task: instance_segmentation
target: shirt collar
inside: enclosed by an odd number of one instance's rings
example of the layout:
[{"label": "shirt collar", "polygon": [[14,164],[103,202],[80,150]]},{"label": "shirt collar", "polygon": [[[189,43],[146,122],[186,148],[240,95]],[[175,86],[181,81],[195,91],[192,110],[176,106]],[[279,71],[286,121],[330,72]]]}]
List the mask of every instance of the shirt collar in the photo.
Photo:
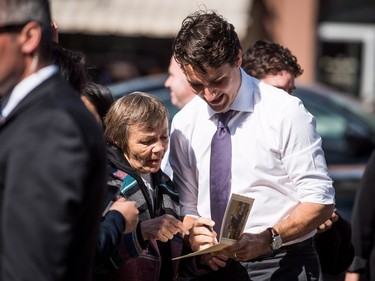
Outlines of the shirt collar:
[{"label": "shirt collar", "polygon": [[[230,107],[229,109],[232,110],[242,112],[252,112],[254,108],[254,93],[256,89],[255,85],[258,80],[250,76],[241,68],[240,67],[241,75],[241,83],[240,88],[234,101]],[[216,112],[214,111],[207,105],[209,119],[213,118],[212,117]]]},{"label": "shirt collar", "polygon": [[241,85],[236,98],[230,108],[230,109],[242,112],[252,112],[254,108],[254,94],[256,89],[255,84],[257,80],[250,76],[241,68],[240,67],[241,73]]},{"label": "shirt collar", "polygon": [[16,85],[9,96],[3,100],[2,108],[2,116],[7,117],[14,109],[33,89],[53,75],[58,72],[58,67],[54,65],[49,66],[45,67],[34,73],[29,76]]}]

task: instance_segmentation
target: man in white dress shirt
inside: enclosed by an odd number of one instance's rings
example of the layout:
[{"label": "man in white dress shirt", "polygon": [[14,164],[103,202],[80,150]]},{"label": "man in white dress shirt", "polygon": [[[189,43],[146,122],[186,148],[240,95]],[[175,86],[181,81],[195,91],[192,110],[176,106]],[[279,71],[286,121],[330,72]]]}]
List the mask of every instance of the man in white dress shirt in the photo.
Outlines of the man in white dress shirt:
[{"label": "man in white dress shirt", "polygon": [[320,269],[312,238],[318,226],[328,220],[333,211],[334,193],[331,180],[328,174],[320,137],[316,132],[314,118],[304,107],[301,101],[281,90],[261,82],[247,75],[241,68],[242,56],[240,44],[233,26],[215,12],[198,12],[186,17],[173,45],[174,56],[183,70],[191,87],[197,96],[175,116],[172,125],[169,161],[173,170],[175,183],[179,189],[182,212],[186,222],[193,225],[189,237],[191,248],[195,251],[216,243],[216,233],[209,230],[216,223],[211,220],[210,191],[210,163],[211,141],[217,126],[217,118],[215,114],[234,109],[235,113],[228,123],[232,146],[231,175],[231,192],[251,197],[255,200],[243,234],[236,242],[220,253],[199,256],[196,260],[196,266],[192,272],[204,280],[318,280]]}]

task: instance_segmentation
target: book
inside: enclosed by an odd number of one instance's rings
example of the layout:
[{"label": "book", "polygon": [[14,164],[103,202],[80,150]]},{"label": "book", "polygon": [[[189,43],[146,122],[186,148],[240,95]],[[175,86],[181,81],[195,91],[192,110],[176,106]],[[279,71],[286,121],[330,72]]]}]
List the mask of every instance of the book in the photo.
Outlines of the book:
[{"label": "book", "polygon": [[223,250],[226,247],[233,244],[242,234],[249,216],[251,209],[253,205],[254,199],[249,197],[237,194],[232,193],[232,194],[226,208],[220,232],[219,243],[204,249],[185,255],[173,258],[172,260],[175,260],[204,254],[211,253]]}]

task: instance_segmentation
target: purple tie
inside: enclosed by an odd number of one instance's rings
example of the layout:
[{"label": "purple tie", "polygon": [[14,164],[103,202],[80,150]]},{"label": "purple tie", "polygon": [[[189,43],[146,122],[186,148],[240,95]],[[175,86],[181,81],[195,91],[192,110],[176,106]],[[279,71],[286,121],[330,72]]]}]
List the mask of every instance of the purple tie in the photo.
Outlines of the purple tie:
[{"label": "purple tie", "polygon": [[233,111],[231,110],[224,113],[217,113],[218,121],[217,130],[212,139],[211,146],[210,171],[210,193],[211,219],[215,222],[214,229],[220,236],[220,228],[231,190],[231,166],[232,152],[230,132],[227,124],[232,115]]}]

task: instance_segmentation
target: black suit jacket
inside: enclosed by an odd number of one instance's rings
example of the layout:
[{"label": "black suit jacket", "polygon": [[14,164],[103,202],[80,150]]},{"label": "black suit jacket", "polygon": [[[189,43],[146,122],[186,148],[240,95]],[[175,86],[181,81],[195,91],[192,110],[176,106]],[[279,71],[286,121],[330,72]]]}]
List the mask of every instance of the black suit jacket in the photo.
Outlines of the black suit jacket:
[{"label": "black suit jacket", "polygon": [[23,280],[53,281],[58,280],[89,280],[92,273],[100,215],[104,198],[106,169],[106,159],[102,132],[92,116],[81,102],[78,93],[72,90],[59,75],[54,75],[36,88],[20,102],[0,128],[0,275],[2,281]]}]

